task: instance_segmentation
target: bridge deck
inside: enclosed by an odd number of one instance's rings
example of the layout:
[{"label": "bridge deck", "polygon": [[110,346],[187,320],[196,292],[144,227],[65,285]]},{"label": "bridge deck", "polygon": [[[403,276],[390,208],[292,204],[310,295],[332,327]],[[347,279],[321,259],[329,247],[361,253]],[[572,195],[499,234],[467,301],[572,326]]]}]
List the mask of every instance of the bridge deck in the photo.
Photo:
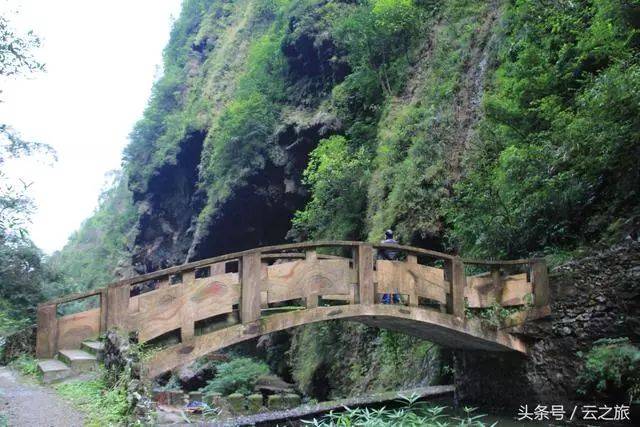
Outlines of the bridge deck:
[{"label": "bridge deck", "polygon": [[[319,321],[334,319],[353,320],[418,336],[449,347],[526,352],[525,344],[512,335],[482,326],[479,321],[465,318],[465,305],[472,311],[496,304],[511,307],[545,307],[549,304],[547,270],[543,260],[491,261],[470,261],[424,249],[393,245],[373,245],[357,242],[317,242],[261,248],[187,264],[119,282],[101,289],[52,301],[38,307],[37,356],[45,358],[51,357],[62,348],[70,348],[111,328],[137,332],[139,342],[157,341],[168,334],[177,333],[180,343],[156,352],[145,369],[152,377],[213,351],[263,334]],[[69,302],[88,301],[99,301],[77,313],[61,316],[57,313]],[[376,259],[375,253],[389,249],[399,251],[401,260],[393,261]],[[381,304],[384,294],[400,295],[400,304]],[[297,311],[288,311],[281,306],[298,306]],[[479,272],[482,265],[488,266],[489,272]]]}]

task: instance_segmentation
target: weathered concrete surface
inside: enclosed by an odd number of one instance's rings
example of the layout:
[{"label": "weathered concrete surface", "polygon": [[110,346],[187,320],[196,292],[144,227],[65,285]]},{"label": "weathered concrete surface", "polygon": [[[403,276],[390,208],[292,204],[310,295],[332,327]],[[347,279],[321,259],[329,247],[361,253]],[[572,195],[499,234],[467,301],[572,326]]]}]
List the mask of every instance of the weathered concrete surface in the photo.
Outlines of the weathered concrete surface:
[{"label": "weathered concrete surface", "polygon": [[81,372],[96,369],[97,367],[97,357],[94,355],[82,350],[69,349],[59,350],[58,355],[59,359],[68,365],[72,369],[77,372]]},{"label": "weathered concrete surface", "polygon": [[42,375],[42,379],[44,383],[49,383],[63,379],[68,377],[74,373],[69,366],[63,362],[59,360],[55,359],[45,359],[38,362],[38,369]]},{"label": "weathered concrete surface", "polygon": [[188,343],[178,344],[158,352],[146,364],[146,376],[153,377],[190,362],[201,356],[217,350],[261,335],[311,323],[333,319],[343,319],[359,321],[421,337],[448,347],[496,351],[515,351],[521,355],[527,351],[523,341],[507,333],[485,327],[478,320],[466,320],[432,310],[415,307],[376,304],[372,305],[355,304],[342,306],[320,307],[294,312],[278,314],[262,318],[258,321],[247,325],[235,325],[219,331],[196,337]]},{"label": "weathered concrete surface", "polygon": [[8,426],[35,426],[60,427],[83,427],[83,415],[59,397],[53,390],[37,385],[24,382],[16,373],[5,367],[0,367],[0,411],[6,415]]},{"label": "weathered concrete surface", "polygon": [[585,397],[577,395],[577,377],[584,364],[577,352],[587,352],[596,340],[609,337],[628,337],[634,342],[640,341],[640,242],[630,241],[593,254],[577,261],[570,262],[556,269],[551,276],[551,316],[545,319],[528,322],[516,329],[521,339],[529,343],[530,357],[521,358],[505,353],[492,353],[472,351],[459,351],[456,356],[456,385],[458,398],[464,401],[486,405],[516,407],[521,404],[569,404]]}]

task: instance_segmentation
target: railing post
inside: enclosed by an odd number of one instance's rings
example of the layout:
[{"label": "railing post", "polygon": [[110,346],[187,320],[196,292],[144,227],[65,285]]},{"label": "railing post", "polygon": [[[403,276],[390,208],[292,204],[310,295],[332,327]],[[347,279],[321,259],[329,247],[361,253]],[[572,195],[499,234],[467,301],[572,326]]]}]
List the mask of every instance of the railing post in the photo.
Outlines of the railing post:
[{"label": "railing post", "polygon": [[373,262],[373,247],[369,244],[360,244],[358,247],[357,257],[358,271],[359,297],[359,304],[375,304],[375,296],[373,276],[373,270],[374,266]]},{"label": "railing post", "polygon": [[120,329],[122,331],[127,331],[128,325],[129,300],[130,296],[130,287],[127,283],[115,286],[108,287],[107,292],[106,317],[107,329],[116,328]]},{"label": "railing post", "polygon": [[46,304],[38,307],[37,312],[37,325],[36,348],[36,358],[53,358],[57,350],[57,334],[58,330],[57,323],[57,317],[56,312],[57,308],[57,304]]},{"label": "railing post", "polygon": [[108,307],[107,298],[107,288],[102,288],[99,293],[100,301],[100,322],[99,333],[102,334],[106,332],[107,328],[107,305]]},{"label": "railing post", "polygon": [[449,276],[451,284],[451,314],[457,317],[464,318],[464,294],[466,283],[466,279],[464,271],[464,265],[460,258],[456,256],[456,257],[446,263],[446,266],[449,271]]},{"label": "railing post", "polygon": [[[306,308],[317,308],[319,301],[319,295],[312,289],[306,289]],[[310,249],[305,252],[305,258],[307,262],[311,263],[315,263],[317,260],[317,253],[315,249]]]},{"label": "railing post", "polygon": [[495,266],[491,266],[491,275],[493,287],[495,291],[497,291],[499,296],[499,290],[503,289],[502,288],[502,278],[500,266],[494,265]]},{"label": "railing post", "polygon": [[[417,282],[413,282],[413,286],[409,291],[409,297],[408,306],[418,306],[418,296],[416,286]],[[406,259],[406,263],[407,263],[409,267],[413,267],[417,266],[417,256],[413,254],[408,254]]]},{"label": "railing post", "polygon": [[550,300],[550,292],[548,275],[548,271],[545,259],[541,258],[536,258],[531,261],[531,268],[530,272],[534,298],[534,306],[539,307],[543,307],[548,305]]},{"label": "railing post", "polygon": [[259,320],[261,311],[261,291],[260,287],[261,267],[261,257],[259,251],[242,256],[241,269],[241,302],[240,307],[242,324],[248,324]]},{"label": "railing post", "polygon": [[[180,330],[182,343],[188,343],[192,341],[195,335],[194,313],[190,308],[190,304],[184,304],[181,309],[181,328]],[[182,273],[182,283],[180,289],[183,295],[188,293],[189,287],[193,286],[195,281],[195,269],[190,271],[186,271]]]}]

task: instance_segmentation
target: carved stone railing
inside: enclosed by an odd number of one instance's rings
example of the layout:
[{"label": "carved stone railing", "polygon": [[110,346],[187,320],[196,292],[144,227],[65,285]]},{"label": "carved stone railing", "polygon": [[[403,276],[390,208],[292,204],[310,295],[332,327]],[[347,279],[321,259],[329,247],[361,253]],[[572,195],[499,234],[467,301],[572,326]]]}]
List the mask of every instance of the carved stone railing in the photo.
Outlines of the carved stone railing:
[{"label": "carved stone railing", "polygon": [[[124,280],[87,293],[73,295],[41,304],[38,308],[37,356],[41,358],[52,357],[61,348],[77,348],[83,340],[93,338],[111,328],[137,333],[139,342],[147,342],[174,332],[182,343],[189,343],[194,337],[237,323],[249,326],[284,306],[308,309],[327,304],[373,305],[382,303],[383,294],[398,294],[403,305],[436,310],[464,320],[465,300],[469,308],[482,308],[496,303],[506,306],[521,306],[528,304],[545,308],[549,302],[547,270],[544,260],[488,261],[467,260],[447,254],[414,247],[345,241],[323,241],[264,247],[193,262]],[[98,307],[62,317],[57,313],[60,305],[89,298],[99,298]],[[377,260],[376,251],[391,250],[398,252],[399,261]],[[487,266],[488,272],[472,275],[464,271]],[[509,274],[509,269],[521,269],[515,274]]]}]

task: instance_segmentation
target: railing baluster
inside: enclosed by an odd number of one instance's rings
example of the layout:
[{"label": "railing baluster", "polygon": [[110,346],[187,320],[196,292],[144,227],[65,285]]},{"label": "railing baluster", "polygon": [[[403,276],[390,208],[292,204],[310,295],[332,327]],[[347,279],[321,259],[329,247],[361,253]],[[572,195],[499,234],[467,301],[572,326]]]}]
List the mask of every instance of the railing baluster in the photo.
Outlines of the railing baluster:
[{"label": "railing baluster", "polygon": [[375,295],[373,277],[373,249],[371,244],[360,244],[358,247],[357,257],[358,271],[359,295],[359,304],[374,304],[375,300]]},{"label": "railing baluster", "polygon": [[[416,287],[418,284],[418,282],[414,280],[412,289],[410,291],[408,298],[409,298],[408,305],[411,306],[417,307],[419,302],[418,299],[418,295]],[[417,265],[417,256],[413,254],[407,254],[406,264]]]},{"label": "railing baluster", "polygon": [[[313,289],[307,291],[306,304],[306,308],[317,308],[319,303],[319,294],[315,293]],[[306,261],[310,263],[317,261],[317,253],[315,249],[310,249],[306,251],[305,256]]]},{"label": "railing baluster", "polygon": [[99,295],[100,297],[100,325],[99,330],[100,334],[104,334],[107,330],[107,288],[102,288]]},{"label": "railing baluster", "polygon": [[244,325],[259,320],[261,312],[261,291],[260,287],[261,269],[261,256],[259,251],[242,256],[242,261],[240,266],[241,270],[241,302],[240,306],[241,316],[241,320]]},{"label": "railing baluster", "polygon": [[457,317],[464,318],[464,293],[466,284],[466,280],[463,263],[459,257],[455,257],[451,262],[451,299],[452,307],[451,314]]},{"label": "railing baluster", "polygon": [[110,329],[115,327],[124,332],[127,332],[128,324],[128,316],[130,292],[130,284],[124,283],[116,286],[112,286],[107,289],[107,328]]},{"label": "railing baluster", "polygon": [[500,266],[491,266],[491,273],[492,283],[494,290],[498,296],[498,302],[501,302],[500,298],[502,291],[501,293],[503,283],[502,279],[501,270]]},{"label": "railing baluster", "polygon": [[[194,314],[189,305],[184,303],[180,311],[181,317],[181,327],[180,331],[181,335],[181,343],[187,343],[192,341],[195,334]],[[195,282],[195,270],[192,270],[183,272],[182,277],[182,283],[179,289],[183,294],[187,294],[190,286],[192,286]]]}]

